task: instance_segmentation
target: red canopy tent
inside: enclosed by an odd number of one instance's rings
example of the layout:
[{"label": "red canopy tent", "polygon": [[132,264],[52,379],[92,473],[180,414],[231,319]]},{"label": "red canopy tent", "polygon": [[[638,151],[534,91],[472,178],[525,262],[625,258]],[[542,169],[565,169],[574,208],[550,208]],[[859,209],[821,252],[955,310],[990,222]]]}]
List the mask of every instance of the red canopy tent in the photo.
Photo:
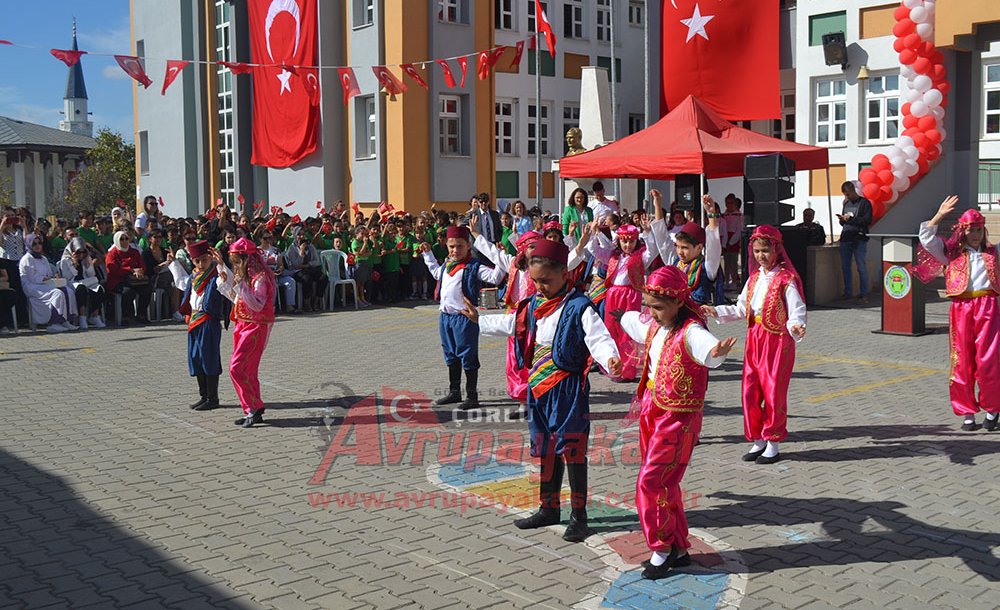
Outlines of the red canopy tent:
[{"label": "red canopy tent", "polygon": [[652,126],[606,146],[561,159],[559,171],[563,178],[625,178],[671,180],[678,174],[704,174],[706,178],[723,178],[743,175],[744,160],[747,155],[781,153],[795,162],[797,170],[828,168],[828,149],[769,137],[734,125],[692,96],[688,96],[683,102]]}]

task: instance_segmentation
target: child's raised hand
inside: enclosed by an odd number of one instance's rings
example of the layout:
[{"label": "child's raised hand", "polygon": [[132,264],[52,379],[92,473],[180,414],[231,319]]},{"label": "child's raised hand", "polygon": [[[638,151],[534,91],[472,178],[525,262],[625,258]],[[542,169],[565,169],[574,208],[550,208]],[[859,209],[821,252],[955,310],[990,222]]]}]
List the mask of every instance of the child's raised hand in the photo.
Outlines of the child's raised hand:
[{"label": "child's raised hand", "polygon": [[704,210],[708,213],[713,213],[714,209],[715,201],[710,194],[705,194],[702,199],[702,203]]},{"label": "child's raised hand", "polygon": [[938,216],[943,217],[952,212],[955,208],[959,200],[958,195],[950,195],[939,205]]},{"label": "child's raised hand", "polygon": [[616,357],[614,357],[608,360],[608,372],[614,377],[620,377],[622,373],[623,369],[623,365],[621,359]]},{"label": "child's raised hand", "polygon": [[737,339],[734,337],[730,337],[719,341],[715,347],[711,351],[711,357],[716,358],[727,355],[737,343]]},{"label": "child's raised hand", "polygon": [[473,323],[478,324],[479,320],[479,313],[476,307],[467,297],[463,297],[464,302],[466,306],[460,313],[465,316]]},{"label": "child's raised hand", "polygon": [[705,316],[713,318],[718,318],[717,310],[714,306],[706,305],[702,305],[701,311]]},{"label": "child's raised hand", "polygon": [[469,228],[470,232],[474,235],[478,235],[478,230],[479,218],[477,214],[472,214],[469,218]]},{"label": "child's raised hand", "polygon": [[793,325],[790,329],[791,334],[796,338],[800,340],[805,337],[806,331],[805,327],[797,324],[798,325]]},{"label": "child's raised hand", "polygon": [[421,253],[425,253],[433,251],[431,245],[427,242],[422,242],[419,247],[419,252]]}]

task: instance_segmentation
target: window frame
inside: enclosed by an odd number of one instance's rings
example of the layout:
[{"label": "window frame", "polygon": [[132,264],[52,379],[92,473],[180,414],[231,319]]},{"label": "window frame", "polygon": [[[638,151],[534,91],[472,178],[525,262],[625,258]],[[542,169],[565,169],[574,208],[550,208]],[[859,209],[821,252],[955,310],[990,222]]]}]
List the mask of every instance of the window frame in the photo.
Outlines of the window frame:
[{"label": "window frame", "polygon": [[[815,145],[824,145],[828,147],[847,145],[847,105],[846,78],[817,78],[813,84],[813,122],[812,136]],[[820,110],[822,106],[826,106],[829,118],[821,124],[820,117]],[[826,126],[828,130],[828,139],[824,141],[820,137],[820,126]],[[825,95],[820,95],[820,88],[825,83],[830,84],[830,92]],[[843,126],[843,139],[836,139],[837,126]],[[837,113],[838,105],[843,112],[843,119],[837,119]],[[843,87],[842,93],[837,93],[838,83]]]},{"label": "window frame", "polygon": [[[865,84],[862,94],[863,123],[862,142],[866,144],[885,144],[893,142],[901,132],[901,123],[900,74],[896,72],[885,72],[871,75]],[[883,82],[891,77],[896,79],[896,89],[888,90],[883,85],[883,93],[872,93],[871,88],[877,82]],[[879,107],[879,116],[873,118],[871,114],[871,102],[877,102]],[[870,132],[873,122],[878,128],[878,137],[872,137]],[[894,136],[888,132],[889,124],[895,122],[896,132]],[[889,113],[889,106],[895,100],[896,111],[892,117]]]},{"label": "window frame", "polygon": [[[495,102],[495,155],[503,157],[517,157],[517,142],[518,138],[517,121],[517,100],[508,98],[497,98]],[[502,125],[509,125],[510,129],[510,136],[503,136],[502,129]],[[507,106],[508,113],[502,115],[500,111],[502,106]],[[509,149],[505,148],[501,149],[501,144],[505,145],[509,144]]]},{"label": "window frame", "polygon": [[563,37],[568,39],[583,40],[587,40],[586,36],[585,21],[585,7],[582,0],[565,0],[564,7],[564,12]]},{"label": "window frame", "polygon": [[632,0],[628,4],[628,24],[633,27],[644,27],[645,11],[645,4]]},{"label": "window frame", "polygon": [[[515,32],[518,31],[518,25],[515,0],[495,0],[495,28],[498,30]],[[508,20],[508,25],[505,26],[503,22],[505,18]]]},{"label": "window frame", "polygon": [[540,105],[534,100],[528,104],[527,113],[527,135],[526,139],[528,156],[535,156],[535,151],[539,141],[538,134],[533,134],[536,127],[535,117],[531,115],[533,111],[538,112],[537,108],[541,108],[542,114],[540,123],[542,132],[540,140],[542,157],[552,157],[551,136],[551,131],[552,103],[543,101]]},{"label": "window frame", "polygon": [[[439,95],[438,112],[439,146],[438,145],[439,154],[444,157],[456,157],[469,156],[464,152],[462,125],[462,100],[460,95]],[[448,149],[446,141],[452,139],[450,132],[445,126],[453,121],[455,126],[455,132],[454,136],[456,147],[454,151]],[[454,112],[446,110],[448,102],[454,102],[455,108]]]},{"label": "window frame", "polygon": [[[610,44],[612,36],[611,7],[612,0],[595,0],[595,35],[597,42],[605,44]],[[603,19],[607,23],[602,23]]]},{"label": "window frame", "polygon": [[[989,82],[989,69],[992,67],[1000,71],[1000,59],[990,59],[983,61],[982,85],[983,95],[982,99],[981,136],[983,140],[1000,140],[1000,80]],[[998,107],[992,110],[987,106],[992,92],[998,99]],[[990,117],[997,117],[997,131],[993,132],[989,132],[989,127]]]}]

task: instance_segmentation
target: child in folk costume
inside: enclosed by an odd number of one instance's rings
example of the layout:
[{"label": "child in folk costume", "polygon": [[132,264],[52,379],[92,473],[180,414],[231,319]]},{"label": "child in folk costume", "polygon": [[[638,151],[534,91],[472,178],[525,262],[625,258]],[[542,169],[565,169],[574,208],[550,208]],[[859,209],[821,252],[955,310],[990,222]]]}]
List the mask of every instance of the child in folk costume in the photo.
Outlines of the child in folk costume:
[{"label": "child in folk costume", "polygon": [[[639,246],[639,228],[633,225],[623,224],[617,229],[618,245],[614,246],[595,226],[592,230],[594,235],[590,243],[590,250],[594,258],[607,265],[605,284],[606,288],[604,323],[615,340],[623,363],[621,380],[632,380],[636,378],[639,359],[635,344],[622,328],[620,322],[621,317],[626,311],[640,311],[646,271],[657,256],[657,249],[654,242]],[[654,241],[651,235],[647,234],[650,242]]]},{"label": "child in folk costume", "polygon": [[213,256],[219,268],[217,282],[221,293],[233,303],[231,315],[236,324],[234,332],[234,346],[230,364],[230,375],[244,412],[244,417],[236,420],[236,424],[246,428],[262,422],[265,408],[260,395],[259,366],[274,320],[275,280],[274,275],[267,266],[259,248],[245,236],[229,246],[228,253],[233,266],[232,271],[222,263],[221,253],[213,250]]},{"label": "child in folk costume", "polygon": [[715,202],[710,195],[705,195],[702,202],[709,224],[705,229],[693,222],[687,222],[676,232],[670,232],[663,217],[662,194],[656,189],[651,189],[650,194],[657,212],[656,218],[650,225],[649,230],[653,235],[663,261],[676,260],[676,264],[687,277],[694,301],[703,304],[712,302],[717,286],[721,288],[722,278],[719,274],[722,255],[722,243],[719,234],[719,228],[721,215],[715,211]]},{"label": "child in folk costume", "polygon": [[779,443],[787,436],[787,392],[795,360],[795,343],[802,340],[806,331],[806,307],[801,279],[785,253],[782,234],[772,225],[757,226],[749,239],[748,256],[750,275],[735,305],[702,307],[705,313],[724,322],[746,319],[748,326],[743,368],[742,395],[745,437],[754,443],[742,460],[771,465],[780,459]]},{"label": "child in folk costume", "polygon": [[464,313],[486,335],[514,336],[519,367],[529,369],[528,416],[531,455],[541,458],[541,473],[539,486],[540,509],[531,516],[514,522],[519,529],[539,528],[560,523],[560,494],[564,470],[568,470],[571,493],[572,518],[562,538],[576,543],[585,540],[591,533],[587,525],[587,445],[590,431],[589,400],[590,385],[587,377],[591,356],[614,375],[621,375],[621,364],[615,344],[589,299],[570,284],[567,268],[568,250],[564,244],[549,240],[538,240],[529,263],[529,272],[538,294],[520,301],[515,313],[479,317],[472,303],[467,301]]},{"label": "child in folk costume", "polygon": [[[951,196],[943,201],[934,217],[920,225],[919,238],[921,243],[914,275],[926,283],[944,271],[946,294],[952,300],[949,313],[951,366],[949,390],[953,411],[964,419],[961,429],[969,432],[979,428],[974,415],[981,409],[987,412],[982,427],[991,432],[997,428],[1000,411],[1000,307],[997,302],[1000,291],[1000,257],[996,246],[989,243],[983,215],[976,209],[966,210],[959,219],[950,238],[943,240],[937,236],[937,229],[943,219],[956,208],[958,196]],[[975,392],[976,383],[980,388],[978,401]]]},{"label": "child in folk costume", "polygon": [[[433,402],[437,406],[459,403],[462,409],[478,409],[479,333],[478,326],[463,314],[466,301],[478,304],[482,282],[497,284],[503,279],[505,272],[501,266],[491,269],[472,256],[469,229],[463,226],[449,226],[446,231],[448,255],[444,265],[439,265],[432,252],[431,246],[425,242],[421,247],[424,261],[432,277],[438,282],[434,297],[440,300],[440,314],[439,329],[445,362],[449,369],[449,393]],[[461,382],[463,369],[466,375],[466,400],[462,401]]]},{"label": "child in folk costume", "polygon": [[687,520],[684,514],[680,484],[700,432],[709,368],[718,368],[737,341],[731,337],[719,342],[705,327],[705,320],[696,302],[692,300],[686,277],[677,267],[660,267],[646,281],[643,300],[650,313],[626,312],[620,322],[630,337],[646,346],[641,377],[634,407],[641,407],[636,415],[640,423],[640,448],[643,458],[636,485],[636,502],[640,520],[652,557],[644,565],[643,578],[656,579],[666,576],[670,569],[690,564]]},{"label": "child in folk costume", "polygon": [[200,400],[189,407],[201,411],[219,407],[218,386],[222,370],[220,353],[221,331],[221,320],[223,315],[222,298],[217,282],[218,269],[213,263],[209,243],[202,240],[187,245],[187,251],[193,266],[193,274],[186,273],[181,263],[173,259],[169,266],[176,287],[184,291],[179,311],[186,319],[188,330],[188,360],[189,374],[197,378],[199,388]]}]

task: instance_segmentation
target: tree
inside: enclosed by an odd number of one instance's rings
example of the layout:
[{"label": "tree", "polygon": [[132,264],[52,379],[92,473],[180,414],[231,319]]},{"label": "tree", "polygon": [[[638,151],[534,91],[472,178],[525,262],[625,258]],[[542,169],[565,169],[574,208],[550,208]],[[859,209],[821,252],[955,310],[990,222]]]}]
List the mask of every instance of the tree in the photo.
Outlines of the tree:
[{"label": "tree", "polygon": [[122,135],[107,128],[101,128],[96,137],[97,145],[86,153],[84,162],[85,167],[75,178],[70,185],[64,209],[52,211],[70,218],[75,218],[77,213],[84,210],[93,211],[98,214],[107,214],[119,199],[129,202],[134,200],[136,191],[135,172],[135,146],[124,141]]},{"label": "tree", "polygon": [[13,206],[14,202],[14,197],[13,180],[5,173],[0,170],[0,206]]}]

